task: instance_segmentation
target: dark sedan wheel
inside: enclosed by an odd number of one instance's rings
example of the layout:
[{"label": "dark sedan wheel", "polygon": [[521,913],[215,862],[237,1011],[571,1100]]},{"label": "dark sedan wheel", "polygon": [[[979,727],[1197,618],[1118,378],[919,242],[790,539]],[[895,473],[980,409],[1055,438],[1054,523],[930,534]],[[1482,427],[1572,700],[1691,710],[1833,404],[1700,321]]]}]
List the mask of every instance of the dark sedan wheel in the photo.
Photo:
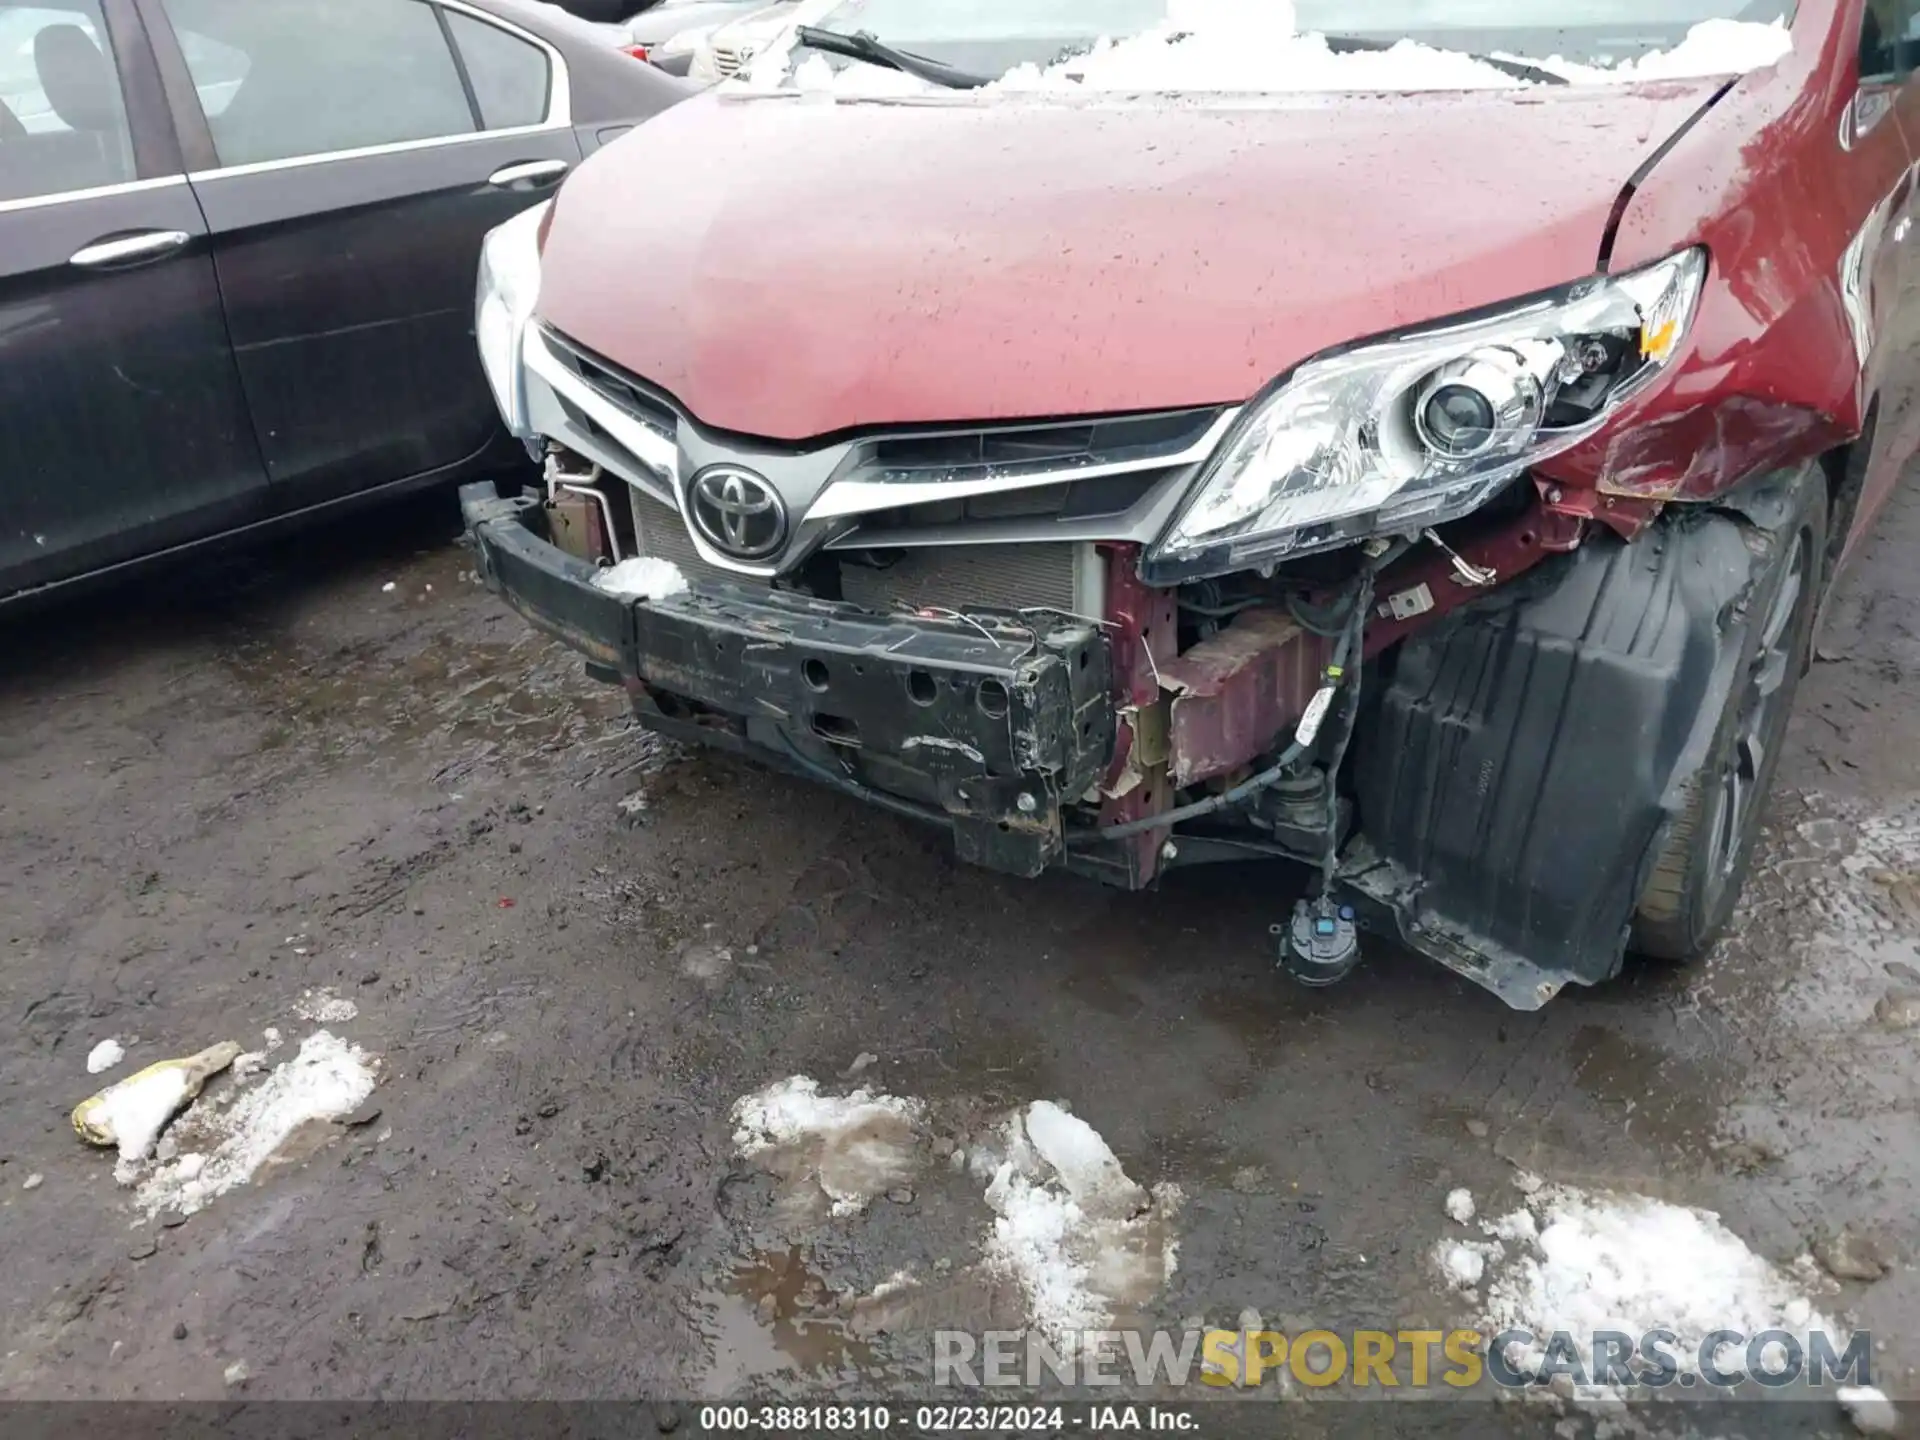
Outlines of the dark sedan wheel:
[{"label": "dark sedan wheel", "polygon": [[1730,919],[1750,869],[1770,787],[1806,657],[1822,579],[1827,501],[1824,483],[1816,472],[1805,485],[1797,519],[1753,597],[1740,665],[1708,758],[1694,779],[1641,898],[1633,932],[1633,949],[1655,958],[1687,962],[1705,953]]}]

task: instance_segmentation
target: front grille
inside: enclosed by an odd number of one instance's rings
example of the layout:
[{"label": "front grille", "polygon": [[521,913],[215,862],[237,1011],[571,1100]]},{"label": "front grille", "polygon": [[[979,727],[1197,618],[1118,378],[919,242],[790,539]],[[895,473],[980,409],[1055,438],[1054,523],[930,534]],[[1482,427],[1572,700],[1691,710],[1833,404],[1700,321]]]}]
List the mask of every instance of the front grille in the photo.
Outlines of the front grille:
[{"label": "front grille", "polygon": [[1035,469],[1070,471],[1076,466],[1153,459],[1180,452],[1200,439],[1218,417],[1218,408],[1119,417],[1093,421],[1001,426],[958,432],[887,436],[866,443],[863,458],[868,478],[882,482],[925,483],[971,479],[984,474],[1012,475]]},{"label": "front grille", "polygon": [[643,383],[549,328],[543,332],[551,353],[598,394],[632,418],[672,441],[678,422],[678,417],[671,403]]},{"label": "front grille", "polygon": [[872,512],[862,516],[857,543],[885,544],[887,531],[1012,519],[1080,520],[1123,515],[1164,480],[1166,472],[1157,470],[1091,480],[987,493]]},{"label": "front grille", "polygon": [[703,561],[667,493],[681,477],[724,462],[760,471],[785,495],[796,526],[793,547],[778,563],[828,586],[827,567],[836,567],[844,599],[877,612],[931,608],[1049,609],[1098,616],[1104,609],[1103,565],[1093,546],[1114,541],[1138,542],[1157,528],[1234,421],[1233,407],[1220,406],[1069,420],[1013,421],[846,432],[803,442],[762,440],[705,428],[664,390],[546,327],[540,337],[560,369],[548,367],[549,391],[565,417],[560,436],[628,482],[640,553],[673,561],[691,577],[763,584]]},{"label": "front grille", "polygon": [[[1074,614],[1080,597],[1089,593],[1083,567],[1099,563],[1091,545],[1056,542],[1033,543],[938,546],[836,556],[843,599],[878,614],[929,608],[954,610],[1047,608]],[[678,513],[660,501],[629,488],[639,554],[673,561],[688,577],[757,586],[768,583],[714,566],[700,557]]]}]

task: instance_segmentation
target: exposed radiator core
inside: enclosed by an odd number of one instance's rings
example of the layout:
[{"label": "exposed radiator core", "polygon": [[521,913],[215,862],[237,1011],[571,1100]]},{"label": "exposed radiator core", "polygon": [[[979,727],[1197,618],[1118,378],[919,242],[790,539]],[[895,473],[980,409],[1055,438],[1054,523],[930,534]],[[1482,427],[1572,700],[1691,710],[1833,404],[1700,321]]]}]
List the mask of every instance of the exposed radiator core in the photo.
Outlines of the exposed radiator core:
[{"label": "exposed radiator core", "polygon": [[[847,601],[878,614],[923,607],[1016,609],[1042,607],[1099,618],[1105,608],[1099,556],[1091,544],[1072,542],[1027,543],[910,547],[889,552],[895,562],[879,569],[849,557],[840,562],[842,594]],[[637,490],[630,490],[640,554],[671,560],[690,576],[753,584],[751,580],[702,561],[677,512]]]},{"label": "exposed radiator core", "polygon": [[640,555],[670,560],[691,578],[727,579],[737,583],[755,584],[751,577],[741,576],[712,565],[700,557],[682,519],[674,509],[633,487],[628,487]]},{"label": "exposed radiator core", "polygon": [[882,570],[849,561],[841,565],[842,593],[847,600],[873,611],[929,607],[1018,609],[1038,606],[1076,613],[1075,544],[1055,542],[917,547],[894,552],[898,560]]}]

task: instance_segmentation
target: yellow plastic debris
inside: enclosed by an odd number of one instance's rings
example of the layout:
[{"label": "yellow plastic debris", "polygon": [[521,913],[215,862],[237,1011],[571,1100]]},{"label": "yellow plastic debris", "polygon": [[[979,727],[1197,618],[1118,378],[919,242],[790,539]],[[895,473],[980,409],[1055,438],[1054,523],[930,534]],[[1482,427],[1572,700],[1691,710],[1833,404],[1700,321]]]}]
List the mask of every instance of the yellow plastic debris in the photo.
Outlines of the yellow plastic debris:
[{"label": "yellow plastic debris", "polygon": [[75,1130],[85,1142],[99,1146],[118,1146],[122,1159],[137,1160],[147,1157],[168,1122],[199,1094],[206,1081],[231,1065],[241,1052],[239,1044],[224,1041],[190,1056],[157,1062],[91,1096],[76,1107],[71,1116]]}]

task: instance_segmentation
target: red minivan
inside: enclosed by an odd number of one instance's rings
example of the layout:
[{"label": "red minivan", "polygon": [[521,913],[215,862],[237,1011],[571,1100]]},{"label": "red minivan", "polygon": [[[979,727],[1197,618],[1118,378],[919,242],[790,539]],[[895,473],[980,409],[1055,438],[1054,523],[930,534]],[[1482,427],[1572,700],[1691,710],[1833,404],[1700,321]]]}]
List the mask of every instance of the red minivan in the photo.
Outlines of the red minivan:
[{"label": "red minivan", "polygon": [[1615,975],[1629,951],[1682,961],[1706,950],[1735,908],[1819,607],[1916,446],[1920,261],[1910,251],[1920,127],[1915,0],[819,0],[739,80],[697,97],[582,165],[547,211],[496,231],[481,267],[480,348],[508,423],[546,462],[546,485],[517,497],[462,493],[485,575],[530,620],[571,643],[661,731],[734,749],[946,830],[963,859],[1026,877],[1055,865],[1136,889],[1175,866],[1274,857],[1309,867],[1307,896],[1275,917],[1281,964],[1311,984],[1345,975],[1363,929],[1387,934],[1525,1008]]}]

